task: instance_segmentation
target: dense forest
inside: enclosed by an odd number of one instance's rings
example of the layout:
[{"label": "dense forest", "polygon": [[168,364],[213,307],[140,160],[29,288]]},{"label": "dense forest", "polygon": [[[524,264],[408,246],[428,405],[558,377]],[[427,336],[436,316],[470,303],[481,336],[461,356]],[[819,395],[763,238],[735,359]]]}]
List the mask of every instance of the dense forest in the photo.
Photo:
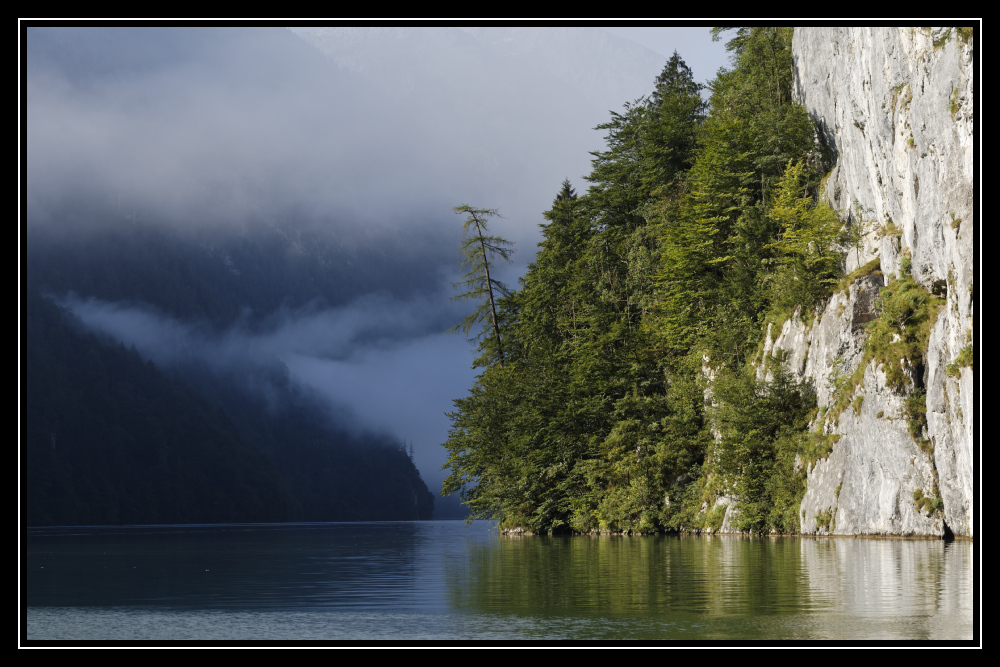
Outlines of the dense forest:
[{"label": "dense forest", "polygon": [[434,278],[424,267],[397,258],[393,272],[381,271],[386,259],[340,246],[331,235],[264,226],[242,236],[176,234],[150,221],[125,221],[105,209],[89,207],[65,213],[81,227],[67,234],[44,226],[28,227],[24,392],[27,520],[30,525],[430,519],[435,501],[401,442],[389,435],[361,433],[330,413],[327,403],[290,379],[280,359],[245,359],[224,368],[211,368],[196,355],[160,369],[136,350],[86,331],[76,318],[44,296],[77,292],[112,302],[147,304],[160,312],[220,332],[237,324],[247,331],[262,330],[276,309],[347,303],[361,284],[370,289],[419,289]]},{"label": "dense forest", "polygon": [[429,519],[434,502],[402,444],[383,436],[362,436],[334,427],[317,401],[289,382],[280,366],[259,367],[245,372],[266,373],[273,392],[269,406],[262,396],[246,389],[247,380],[195,368],[165,374],[131,347],[88,333],[74,317],[29,286],[26,303],[26,337],[23,439],[26,456],[26,517],[29,525],[48,525]]},{"label": "dense forest", "polygon": [[675,52],[647,97],[628,103],[605,124],[606,148],[594,152],[587,193],[578,195],[567,179],[546,213],[538,253],[517,289],[497,300],[497,328],[490,323],[478,336],[480,374],[467,396],[454,402],[445,493],[460,491],[475,518],[496,520],[503,530],[648,532],[718,528],[723,514],[710,509],[718,496],[736,497],[741,531],[798,531],[798,507],[806,486],[802,464],[821,454],[826,435],[809,427],[818,412],[811,388],[790,382],[777,363],[763,381],[757,367],[774,362],[761,354],[767,323],[806,315],[843,284],[842,255],[851,242],[850,229],[821,198],[822,181],[833,160],[806,110],[792,96],[791,28],[714,28],[714,38],[727,38],[732,63],[710,82],[707,104],[689,68]]},{"label": "dense forest", "polygon": [[[90,332],[49,297],[78,293],[113,303],[144,304],[161,315],[195,323],[206,332],[266,332],[276,311],[347,304],[362,288],[407,293],[424,288],[435,279],[433,272],[397,248],[351,248],[328,232],[247,219],[243,235],[225,235],[212,230],[177,232],[153,219],[126,219],[105,207],[89,205],[62,211],[70,231],[47,225],[28,226],[26,253],[27,283],[24,377],[27,516],[30,525],[273,521],[402,520],[431,518],[435,501],[401,441],[385,433],[362,433],[344,417],[332,414],[328,403],[289,378],[288,370],[278,358],[238,358],[225,366],[211,367],[197,351],[160,369],[136,350]],[[387,252],[394,255],[392,271],[385,271]]]}]

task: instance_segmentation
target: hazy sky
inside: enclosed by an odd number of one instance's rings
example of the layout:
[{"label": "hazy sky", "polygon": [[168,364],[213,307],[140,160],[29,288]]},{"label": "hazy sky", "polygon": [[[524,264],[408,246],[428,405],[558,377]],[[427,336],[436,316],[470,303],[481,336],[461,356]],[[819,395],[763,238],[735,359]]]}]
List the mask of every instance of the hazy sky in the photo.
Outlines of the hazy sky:
[{"label": "hazy sky", "polygon": [[[710,33],[710,26],[688,25],[659,26],[653,25],[635,25],[631,26],[618,25],[614,26],[598,26],[600,29],[632,41],[660,54],[666,60],[676,50],[692,69],[697,80],[704,83],[713,78],[719,67],[728,67],[728,55],[724,48],[725,39],[713,43]],[[290,28],[297,32],[317,30],[316,27],[297,27]]]},{"label": "hazy sky", "polygon": [[[358,424],[414,442],[416,463],[434,493],[440,489],[452,400],[466,395],[474,376],[470,346],[462,336],[442,333],[462,313],[447,301],[457,276],[461,220],[450,209],[462,203],[502,210],[493,231],[517,243],[515,261],[496,272],[512,285],[534,257],[543,216],[566,177],[583,193],[593,151],[604,149],[602,135],[593,129],[629,101],[651,92],[654,79],[675,48],[703,82],[727,62],[724,47],[702,27],[608,28],[618,38],[584,26],[570,28],[488,29],[423,28],[335,29],[312,41],[281,29],[106,30],[86,33],[72,28],[29,32],[26,133],[28,224],[53,226],[69,235],[87,210],[96,218],[153,220],[180,235],[215,228],[226,234],[249,234],[248,219],[262,228],[275,223],[318,229],[348,257],[352,247],[395,248],[440,278],[436,287],[408,297],[363,291],[326,310],[288,309],[262,314],[270,327],[251,333],[237,326],[214,332],[151,304],[107,302],[84,292],[64,301],[90,325],[108,332],[167,365],[172,355],[197,354],[217,364],[267,354],[283,360],[293,377],[354,414]],[[388,254],[381,261],[390,278],[398,261]]]},{"label": "hazy sky", "polygon": [[725,39],[713,43],[710,33],[710,27],[692,26],[650,26],[646,27],[632,26],[599,26],[604,30],[633,41],[658,53],[665,58],[669,58],[675,49],[692,70],[697,81],[704,83],[713,78],[720,67],[729,67],[728,54],[725,49]]}]

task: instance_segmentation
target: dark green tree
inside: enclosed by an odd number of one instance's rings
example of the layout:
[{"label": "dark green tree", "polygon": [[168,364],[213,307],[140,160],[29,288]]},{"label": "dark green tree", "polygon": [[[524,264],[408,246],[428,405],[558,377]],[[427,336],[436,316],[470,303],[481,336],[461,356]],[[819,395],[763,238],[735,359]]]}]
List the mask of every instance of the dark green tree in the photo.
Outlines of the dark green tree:
[{"label": "dark green tree", "polygon": [[[662,321],[664,338],[680,354],[699,340],[714,360],[735,370],[745,363],[756,348],[771,292],[765,288],[767,271],[773,264],[778,250],[773,244],[783,231],[781,222],[768,214],[789,161],[804,159],[803,188],[817,180],[818,161],[813,141],[813,124],[805,108],[792,102],[791,28],[741,28],[727,45],[732,55],[733,69],[721,71],[711,85],[711,114],[699,128],[695,162],[687,173],[683,201],[664,197],[652,211],[660,223],[663,259],[660,276],[665,296]],[[716,38],[729,28],[713,29]]]},{"label": "dark green tree", "polygon": [[806,387],[801,387],[792,381],[782,366],[776,365],[771,382],[756,381],[751,370],[719,375],[713,384],[713,392],[718,405],[714,412],[715,425],[720,436],[715,451],[716,471],[726,482],[729,492],[737,495],[738,525],[743,532],[763,532],[772,528],[782,532],[795,532],[799,528],[798,506],[805,489],[805,473],[795,468],[795,453],[815,408],[815,395]]},{"label": "dark green tree", "polygon": [[563,204],[575,201],[578,197],[568,178],[563,181],[561,190],[554,200],[553,203],[553,208],[557,207],[559,204]]},{"label": "dark green tree", "polygon": [[511,295],[511,291],[505,284],[492,276],[490,267],[497,257],[509,262],[513,252],[512,243],[500,237],[488,234],[488,220],[493,217],[501,217],[496,209],[477,209],[465,204],[453,208],[456,214],[467,214],[463,227],[464,236],[460,251],[463,268],[467,269],[462,281],[452,284],[455,289],[464,291],[452,297],[452,300],[464,301],[471,300],[480,302],[475,311],[450,331],[462,330],[467,336],[481,324],[483,329],[469,339],[478,343],[484,356],[476,362],[487,366],[494,356],[502,368],[505,361],[498,312],[498,299]]},{"label": "dark green tree", "polygon": [[[655,82],[655,89],[651,96],[651,104],[656,107],[661,106],[665,99],[672,95],[680,94],[687,96],[700,95],[703,86],[694,80],[692,71],[675,50]],[[703,104],[698,111],[704,111]]]},{"label": "dark green tree", "polygon": [[692,167],[697,141],[697,130],[704,120],[707,104],[701,97],[703,86],[695,81],[691,70],[675,51],[656,81],[656,86],[650,99],[644,144],[642,153],[646,174],[645,179],[653,194],[658,188],[662,191],[676,184],[680,176]]}]

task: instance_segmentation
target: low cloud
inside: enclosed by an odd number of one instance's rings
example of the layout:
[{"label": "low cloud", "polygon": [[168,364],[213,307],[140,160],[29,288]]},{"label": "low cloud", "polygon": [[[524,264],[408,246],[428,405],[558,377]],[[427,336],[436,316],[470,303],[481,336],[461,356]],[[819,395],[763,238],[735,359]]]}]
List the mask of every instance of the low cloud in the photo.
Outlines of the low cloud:
[{"label": "low cloud", "polygon": [[[452,409],[452,400],[465,395],[474,378],[468,342],[461,336],[444,333],[446,328],[461,319],[462,311],[448,303],[446,291],[403,301],[384,293],[365,294],[344,307],[323,309],[312,306],[275,311],[252,331],[239,322],[220,331],[204,323],[179,321],[148,305],[116,303],[70,295],[60,300],[61,305],[74,313],[86,326],[136,348],[142,356],[167,369],[194,363],[211,368],[216,373],[232,375],[232,371],[280,362],[288,369],[290,379],[325,399],[336,425],[361,431],[386,432],[414,445],[416,464],[432,489],[440,488],[445,451],[441,445],[450,423],[444,413]],[[256,373],[252,390],[267,397],[272,391]]]},{"label": "low cloud", "polygon": [[[343,237],[362,238],[376,227],[394,230],[431,218],[447,228],[450,208],[460,204],[499,209],[508,218],[497,232],[527,248],[539,239],[537,226],[567,176],[582,193],[592,155],[604,142],[594,128],[625,102],[649,91],[662,63],[656,54],[620,42],[592,28],[475,30],[453,28],[396,30],[354,29],[327,34],[325,53],[286,29],[144,28],[28,28],[28,74],[26,82],[27,205],[29,224],[53,224],[68,233],[74,210],[99,204],[120,218],[132,216],[180,229],[237,228],[249,217],[285,217],[294,210],[297,218],[336,228]],[[531,253],[522,253],[515,261],[523,268]],[[343,48],[353,54],[347,67]]]}]

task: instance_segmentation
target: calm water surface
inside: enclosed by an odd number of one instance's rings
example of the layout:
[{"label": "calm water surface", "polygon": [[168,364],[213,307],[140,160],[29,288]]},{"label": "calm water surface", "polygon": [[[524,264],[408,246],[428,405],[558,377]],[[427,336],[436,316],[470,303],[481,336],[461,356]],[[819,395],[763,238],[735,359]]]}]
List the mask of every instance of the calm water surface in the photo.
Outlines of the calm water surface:
[{"label": "calm water surface", "polygon": [[27,638],[78,640],[482,640],[567,639],[716,640],[972,640],[973,542],[848,539],[704,537],[499,537],[486,523],[438,522],[103,527],[30,529],[27,538]]}]

